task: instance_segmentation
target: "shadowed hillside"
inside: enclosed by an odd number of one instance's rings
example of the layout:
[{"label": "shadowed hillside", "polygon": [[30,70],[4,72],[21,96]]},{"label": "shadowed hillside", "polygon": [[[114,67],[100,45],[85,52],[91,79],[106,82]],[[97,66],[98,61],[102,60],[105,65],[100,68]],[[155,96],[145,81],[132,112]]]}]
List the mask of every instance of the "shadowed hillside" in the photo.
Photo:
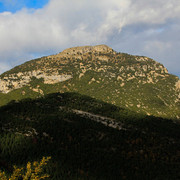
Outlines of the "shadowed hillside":
[{"label": "shadowed hillside", "polygon": [[44,156],[51,156],[52,158],[46,169],[47,173],[51,174],[51,179],[64,180],[69,179],[109,180],[124,179],[150,179],[179,179],[180,175],[179,171],[180,165],[180,123],[165,119],[149,116],[131,111],[127,109],[115,106],[93,98],[76,93],[55,93],[36,99],[25,99],[21,101],[12,101],[7,105],[0,108],[0,122],[1,126],[0,137],[0,168],[11,174],[12,165],[24,166],[29,161],[39,160]]}]

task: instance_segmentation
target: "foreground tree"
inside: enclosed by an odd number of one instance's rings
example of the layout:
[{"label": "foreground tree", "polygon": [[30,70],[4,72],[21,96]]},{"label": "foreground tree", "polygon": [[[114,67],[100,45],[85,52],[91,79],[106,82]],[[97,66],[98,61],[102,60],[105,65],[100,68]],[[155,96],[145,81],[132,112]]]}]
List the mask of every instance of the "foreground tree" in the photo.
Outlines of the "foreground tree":
[{"label": "foreground tree", "polygon": [[26,180],[38,180],[45,179],[49,177],[49,175],[44,173],[44,168],[47,164],[47,162],[52,158],[50,157],[43,157],[41,161],[39,162],[36,161],[32,163],[28,162],[25,170],[22,168],[17,168],[15,165],[14,168],[12,175],[11,174],[9,178],[5,173],[0,171],[0,179],[3,180],[21,180],[19,179]]}]

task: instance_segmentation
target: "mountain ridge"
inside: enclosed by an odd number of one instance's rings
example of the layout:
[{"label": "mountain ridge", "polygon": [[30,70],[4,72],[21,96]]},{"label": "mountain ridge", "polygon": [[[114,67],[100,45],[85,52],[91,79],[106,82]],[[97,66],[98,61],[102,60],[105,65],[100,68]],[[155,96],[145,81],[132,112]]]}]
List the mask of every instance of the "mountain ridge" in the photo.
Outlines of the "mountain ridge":
[{"label": "mountain ridge", "polygon": [[[161,64],[148,57],[131,55],[114,51],[114,50],[106,45],[98,45],[96,46],[84,46],[69,48],[57,54],[36,59],[29,61],[6,72],[0,75],[0,87],[1,95],[5,97],[4,93],[8,95],[16,91],[18,92],[15,94],[21,98],[26,97],[27,93],[37,93],[35,96],[43,95],[49,93],[70,91],[85,94],[90,94],[94,97],[116,105],[126,107],[131,110],[140,111],[150,115],[167,117],[179,119],[180,99],[180,82],[179,78],[168,73],[167,69]],[[49,87],[55,88],[54,91]],[[13,98],[17,100],[19,98]]]}]

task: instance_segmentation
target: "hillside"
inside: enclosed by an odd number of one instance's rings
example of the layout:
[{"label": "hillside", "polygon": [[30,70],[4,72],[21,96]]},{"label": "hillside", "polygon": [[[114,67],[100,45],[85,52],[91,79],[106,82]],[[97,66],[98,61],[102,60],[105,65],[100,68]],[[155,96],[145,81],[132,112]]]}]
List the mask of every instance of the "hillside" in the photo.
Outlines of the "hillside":
[{"label": "hillside", "polygon": [[149,180],[156,179],[158,180],[167,179],[175,180],[180,178],[180,174],[179,170],[180,166],[180,124],[166,119],[140,114],[95,99],[88,96],[83,96],[76,93],[58,93],[54,94],[50,94],[34,100],[30,99],[25,99],[18,102],[12,102],[7,105],[0,108],[0,122],[1,126],[0,135],[0,169],[10,173],[14,164],[20,167],[24,166],[29,161],[39,160],[44,156],[51,156],[52,158],[46,170],[52,180],[103,180],[130,179],[136,180],[143,179]]},{"label": "hillside", "polygon": [[179,78],[168,73],[167,69],[161,64],[147,57],[141,56],[137,56],[116,52],[111,48],[105,45],[100,45],[96,46],[88,46],[69,48],[57,54],[29,61],[6,72],[0,76],[0,105],[4,105],[13,100],[18,100],[26,98],[36,98],[50,93],[63,92],[77,92],[81,94],[90,96],[108,103],[137,112],[155,116],[173,119],[180,119],[180,82]]}]

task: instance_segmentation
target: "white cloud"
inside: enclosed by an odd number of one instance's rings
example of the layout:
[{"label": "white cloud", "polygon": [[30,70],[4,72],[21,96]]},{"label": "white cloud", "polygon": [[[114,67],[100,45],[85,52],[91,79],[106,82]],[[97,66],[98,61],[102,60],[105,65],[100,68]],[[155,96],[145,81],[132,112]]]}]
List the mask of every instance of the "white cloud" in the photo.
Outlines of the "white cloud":
[{"label": "white cloud", "polygon": [[[177,57],[179,54],[178,50],[180,47],[178,39],[179,35],[176,30],[176,23],[180,22],[180,0],[161,0],[157,1],[153,0],[146,1],[142,0],[101,0],[97,1],[93,0],[89,1],[79,0],[51,0],[44,8],[35,10],[29,9],[23,9],[15,13],[0,13],[0,62],[4,64],[9,64],[10,62],[14,65],[18,64],[35,56],[35,54],[41,55],[45,55],[58,52],[68,47],[80,45],[97,44],[105,43],[110,44],[114,48],[123,47],[128,49],[122,49],[131,53],[136,52],[141,54],[145,53],[152,57],[159,58],[163,63],[167,61],[161,57],[165,57],[167,50],[174,49],[172,57],[177,61]],[[10,66],[4,67],[2,65],[1,69],[4,68],[5,70]],[[122,42],[117,42],[119,38]],[[153,52],[158,49],[158,53]],[[177,71],[176,67],[173,72]]]}]

